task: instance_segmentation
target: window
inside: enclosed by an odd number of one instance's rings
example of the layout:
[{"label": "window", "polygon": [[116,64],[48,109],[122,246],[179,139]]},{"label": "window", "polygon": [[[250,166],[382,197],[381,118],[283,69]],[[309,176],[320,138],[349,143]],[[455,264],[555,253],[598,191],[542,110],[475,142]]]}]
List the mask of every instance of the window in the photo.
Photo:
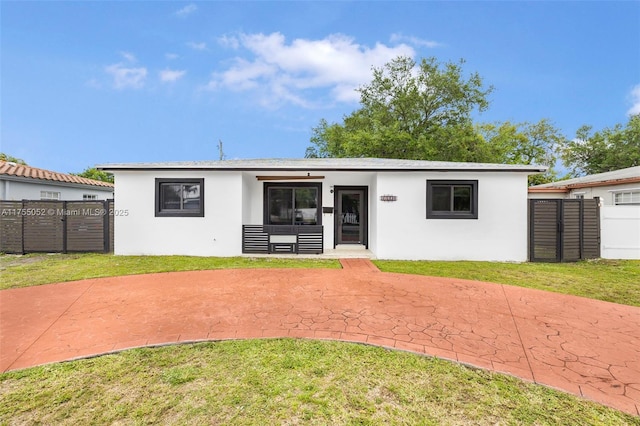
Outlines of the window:
[{"label": "window", "polygon": [[279,184],[265,184],[265,189],[264,224],[279,225],[317,225],[321,224],[321,216],[319,210],[319,206],[321,206],[321,183]]},{"label": "window", "polygon": [[60,200],[61,193],[60,192],[48,191],[40,191],[40,199],[43,200]]},{"label": "window", "polygon": [[83,194],[83,200],[97,200],[97,195],[93,194]]},{"label": "window", "polygon": [[614,193],[614,205],[640,205],[640,190],[635,191],[631,191],[619,192]]},{"label": "window", "polygon": [[165,179],[157,178],[155,181],[155,216],[178,217],[204,217],[204,179]]},{"label": "window", "polygon": [[427,180],[427,219],[478,219],[478,180],[463,181]]}]

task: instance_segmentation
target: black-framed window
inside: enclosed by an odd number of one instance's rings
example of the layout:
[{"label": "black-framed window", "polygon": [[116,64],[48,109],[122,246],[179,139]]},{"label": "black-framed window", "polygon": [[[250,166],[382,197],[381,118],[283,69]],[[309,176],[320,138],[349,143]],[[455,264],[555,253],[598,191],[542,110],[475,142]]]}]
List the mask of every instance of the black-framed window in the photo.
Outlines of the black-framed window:
[{"label": "black-framed window", "polygon": [[164,178],[156,178],[155,183],[155,216],[178,217],[204,217],[204,179]]},{"label": "black-framed window", "polygon": [[264,225],[321,225],[321,214],[320,207],[322,204],[321,195],[322,197],[321,183],[265,183],[264,188]]},{"label": "black-framed window", "polygon": [[478,219],[478,180],[427,180],[427,210],[426,215],[427,219]]}]

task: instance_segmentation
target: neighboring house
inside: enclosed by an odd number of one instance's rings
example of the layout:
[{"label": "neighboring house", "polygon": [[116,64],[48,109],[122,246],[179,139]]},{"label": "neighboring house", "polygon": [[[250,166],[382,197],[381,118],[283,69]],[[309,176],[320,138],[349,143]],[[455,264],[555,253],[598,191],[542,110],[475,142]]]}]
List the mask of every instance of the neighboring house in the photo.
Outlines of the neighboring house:
[{"label": "neighboring house", "polygon": [[528,191],[530,199],[581,199],[600,198],[600,221],[601,257],[612,259],[640,259],[640,166],[628,168],[540,185],[530,187]]},{"label": "neighboring house", "polygon": [[529,188],[529,198],[570,198],[574,199],[599,197],[603,205],[640,205],[640,166],[628,168],[571,179],[533,186]]},{"label": "neighboring house", "polygon": [[104,200],[113,198],[114,192],[114,187],[113,183],[99,181],[77,176],[50,171],[12,162],[0,161],[0,200],[10,201],[31,200]]},{"label": "neighboring house", "polygon": [[245,253],[290,251],[300,253],[325,252],[346,246],[367,248],[379,259],[415,259],[527,261],[527,176],[546,171],[545,166],[463,163],[358,158],[354,159],[269,159],[99,165],[99,169],[114,173],[116,182],[115,219],[115,254],[235,256]]}]

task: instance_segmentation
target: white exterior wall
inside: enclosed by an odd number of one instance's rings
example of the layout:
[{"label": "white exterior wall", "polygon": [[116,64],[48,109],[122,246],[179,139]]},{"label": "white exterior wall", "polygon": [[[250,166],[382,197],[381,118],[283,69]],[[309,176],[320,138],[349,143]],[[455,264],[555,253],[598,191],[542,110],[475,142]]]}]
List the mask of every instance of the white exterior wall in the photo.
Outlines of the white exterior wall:
[{"label": "white exterior wall", "polygon": [[572,189],[568,197],[566,198],[575,198],[579,195],[581,195],[585,198],[589,199],[598,197],[602,200],[602,204],[608,206],[614,205],[614,193],[632,189],[636,190],[640,190],[640,183],[629,183],[625,184],[593,187],[586,188]]},{"label": "white exterior wall", "polygon": [[64,201],[71,200],[82,200],[84,194],[95,195],[99,201],[113,198],[113,189],[105,188],[104,190],[94,189],[97,187],[80,187],[69,185],[63,185],[52,183],[46,181],[30,182],[26,182],[14,180],[8,180],[0,179],[0,200],[14,201],[29,200],[40,200],[41,196],[40,191],[60,192],[60,200]]},{"label": "white exterior wall", "polygon": [[[115,216],[115,255],[185,255],[208,256],[236,256],[241,254],[242,196],[242,176],[240,172],[163,171],[117,171],[116,176],[116,189],[115,209],[120,214]],[[204,217],[155,217],[155,178],[204,178]]]},{"label": "white exterior wall", "polygon": [[373,253],[378,253],[378,230],[380,227],[378,217],[378,210],[377,205],[380,194],[378,191],[378,174],[372,175],[372,180],[369,187],[369,220],[368,224],[369,232],[368,246],[370,251]]},{"label": "white exterior wall", "polygon": [[[322,207],[334,207],[334,187],[339,186],[363,186],[368,188],[368,247],[379,259],[472,260],[527,261],[527,173],[462,172],[312,172],[325,178],[317,180],[296,180],[288,182],[322,182]],[[236,256],[242,253],[242,224],[263,224],[264,181],[257,181],[256,175],[301,175],[295,172],[190,171],[186,170],[170,171],[139,170],[135,171],[116,171],[117,194],[115,208],[120,214],[115,216],[115,253],[121,255],[165,255]],[[478,179],[478,219],[426,219],[426,179],[467,180]],[[205,217],[155,217],[155,178],[204,178]],[[326,213],[322,215],[325,251],[334,248],[334,214]],[[380,196],[386,194],[398,196],[395,202],[380,202]]]},{"label": "white exterior wall", "polygon": [[[377,189],[378,194],[397,195],[397,202],[383,202],[376,198],[373,209],[377,210],[377,220],[376,254],[379,259],[522,261],[527,261],[527,177],[525,173],[503,173],[481,172],[472,173],[452,172],[427,172],[423,173],[382,173],[378,174]],[[478,219],[426,219],[426,179],[465,180],[478,180]]]},{"label": "white exterior wall", "polygon": [[605,205],[600,209],[601,231],[601,257],[609,259],[640,259],[640,206],[615,206]]}]

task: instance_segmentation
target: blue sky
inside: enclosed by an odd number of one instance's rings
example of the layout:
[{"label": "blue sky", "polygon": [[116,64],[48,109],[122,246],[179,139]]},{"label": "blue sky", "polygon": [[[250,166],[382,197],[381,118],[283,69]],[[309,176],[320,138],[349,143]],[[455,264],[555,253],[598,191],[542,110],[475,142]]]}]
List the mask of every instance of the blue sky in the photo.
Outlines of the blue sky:
[{"label": "blue sky", "polygon": [[226,158],[303,157],[313,128],[323,118],[336,123],[359,106],[355,88],[370,81],[372,66],[379,67],[400,54],[418,59],[434,56],[443,62],[466,59],[465,72],[478,72],[494,90],[490,109],[476,118],[481,122],[550,120],[570,138],[583,123],[599,129],[627,122],[628,114],[640,112],[640,2],[541,2],[381,2],[242,2],[164,2],[140,1],[34,2],[1,0],[0,151],[19,157],[33,166],[64,172],[77,172],[99,163],[218,159],[217,142],[222,139]]}]

